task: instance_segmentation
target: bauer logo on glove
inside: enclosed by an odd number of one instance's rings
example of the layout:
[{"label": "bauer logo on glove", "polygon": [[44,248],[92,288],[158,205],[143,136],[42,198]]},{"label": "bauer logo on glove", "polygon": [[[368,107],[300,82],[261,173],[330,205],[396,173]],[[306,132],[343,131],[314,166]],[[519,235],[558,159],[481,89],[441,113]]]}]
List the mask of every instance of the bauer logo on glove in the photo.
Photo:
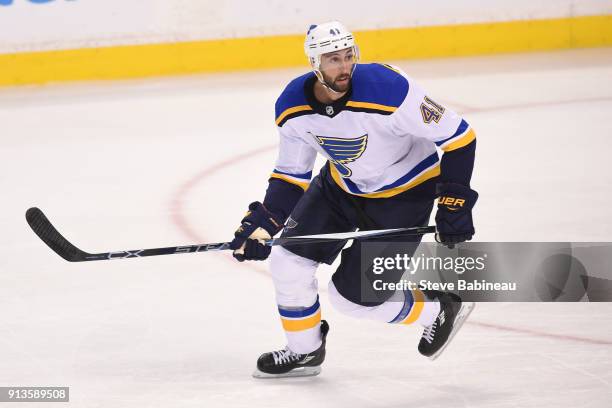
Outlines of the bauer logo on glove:
[{"label": "bauer logo on glove", "polygon": [[437,241],[446,245],[450,248],[453,248],[455,244],[466,241],[471,240],[475,232],[473,224],[472,214],[472,210],[478,198],[478,193],[466,186],[455,183],[442,183],[437,185],[437,191],[440,196],[438,202],[438,210],[436,214],[436,227],[437,231],[436,238]]},{"label": "bauer logo on glove", "polygon": [[445,196],[441,196],[439,199],[438,203],[441,205],[445,205],[448,210],[451,211],[456,211],[460,209],[465,205],[465,199],[453,197]]}]

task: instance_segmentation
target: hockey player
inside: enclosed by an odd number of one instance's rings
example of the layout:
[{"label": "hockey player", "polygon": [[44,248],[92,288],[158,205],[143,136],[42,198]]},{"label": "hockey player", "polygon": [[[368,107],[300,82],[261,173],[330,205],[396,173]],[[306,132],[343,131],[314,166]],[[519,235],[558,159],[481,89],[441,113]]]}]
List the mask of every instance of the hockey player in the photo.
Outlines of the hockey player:
[{"label": "hockey player", "polygon": [[[471,211],[479,195],[470,187],[476,145],[475,134],[465,120],[433,99],[399,68],[384,64],[358,64],[359,54],[352,35],[339,21],[309,27],[304,47],[313,71],[291,81],[276,102],[276,122],[280,136],[278,157],[263,202],[251,203],[231,245],[237,260],[264,260],[271,254],[270,266],[280,316],[287,338],[286,349],[263,354],[257,362],[256,377],[317,375],[325,356],[325,341],[330,326],[321,317],[315,272],[319,263],[331,264],[342,250],[341,261],[329,284],[329,300],[340,311],[352,316],[397,324],[420,323],[425,330],[417,348],[421,354],[434,358],[443,350],[474,306],[449,293],[410,291],[401,294],[403,302],[390,301],[394,292],[382,291],[363,297],[370,290],[362,284],[360,243],[356,242],[342,252],[345,242],[268,247],[261,243],[284,229],[282,237],[372,229],[424,226],[428,224],[435,198],[439,197],[436,216],[437,241],[450,246],[471,239],[474,232]],[[329,161],[311,182],[316,153],[322,154]],[[365,271],[365,283],[372,278],[371,271]],[[443,150],[441,161],[436,148]],[[389,278],[398,281],[400,273]],[[414,237],[417,246],[421,237]]]}]

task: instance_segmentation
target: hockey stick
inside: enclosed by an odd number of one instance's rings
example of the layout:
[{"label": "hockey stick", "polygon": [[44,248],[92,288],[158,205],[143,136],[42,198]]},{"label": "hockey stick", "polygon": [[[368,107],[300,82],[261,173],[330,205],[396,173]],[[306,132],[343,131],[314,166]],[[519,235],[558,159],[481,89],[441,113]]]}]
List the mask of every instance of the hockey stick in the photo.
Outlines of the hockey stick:
[{"label": "hockey stick", "polygon": [[[133,258],[163,255],[225,250],[229,249],[230,242],[156,248],[116,251],[92,254],[79,249],[62,236],[39,208],[34,207],[26,210],[26,220],[38,237],[57,254],[69,262],[77,262]],[[419,235],[435,232],[435,226],[427,227],[402,228],[341,233],[312,235],[270,239],[265,242],[270,246],[297,243],[302,244],[327,242],[331,240],[342,240],[409,235]]]}]

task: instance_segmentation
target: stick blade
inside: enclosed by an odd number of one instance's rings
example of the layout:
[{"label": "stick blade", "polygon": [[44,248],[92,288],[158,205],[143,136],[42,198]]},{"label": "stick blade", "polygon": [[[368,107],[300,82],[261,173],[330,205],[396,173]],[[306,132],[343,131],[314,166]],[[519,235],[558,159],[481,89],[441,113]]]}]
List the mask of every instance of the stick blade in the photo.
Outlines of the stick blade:
[{"label": "stick blade", "polygon": [[70,262],[77,262],[84,261],[89,254],[81,250],[72,244],[58,232],[45,215],[38,207],[31,207],[26,212],[26,220],[31,228],[44,243],[62,258]]}]

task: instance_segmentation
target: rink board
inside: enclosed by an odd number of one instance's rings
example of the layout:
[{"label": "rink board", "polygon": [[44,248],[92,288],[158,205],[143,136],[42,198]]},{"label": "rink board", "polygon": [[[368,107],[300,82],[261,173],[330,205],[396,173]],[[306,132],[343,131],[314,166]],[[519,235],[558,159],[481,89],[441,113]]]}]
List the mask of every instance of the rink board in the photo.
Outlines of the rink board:
[{"label": "rink board", "polygon": [[[234,38],[168,43],[130,45],[0,54],[0,86],[47,83],[52,82],[119,79],[215,72],[278,68],[282,67],[305,66],[306,62],[302,50],[303,35],[280,35],[246,38]],[[447,25],[356,31],[356,39],[361,48],[364,61],[462,56],[608,46],[612,45],[612,15],[483,23]]]}]

